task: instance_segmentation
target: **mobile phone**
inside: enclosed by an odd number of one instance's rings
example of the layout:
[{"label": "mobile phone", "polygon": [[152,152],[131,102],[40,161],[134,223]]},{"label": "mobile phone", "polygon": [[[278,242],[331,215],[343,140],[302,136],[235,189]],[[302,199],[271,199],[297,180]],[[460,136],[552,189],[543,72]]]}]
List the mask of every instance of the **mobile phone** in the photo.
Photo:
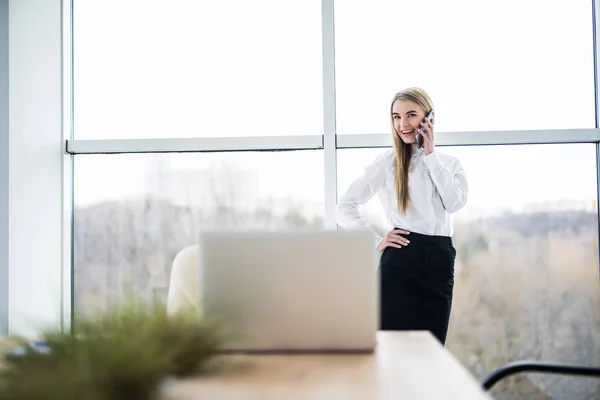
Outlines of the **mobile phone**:
[{"label": "mobile phone", "polygon": [[[421,128],[418,128],[417,131],[416,137],[417,143],[419,148],[423,146],[424,141],[423,137],[421,133]],[[433,108],[429,113],[426,118],[430,120],[431,122],[435,118],[435,114]]]}]

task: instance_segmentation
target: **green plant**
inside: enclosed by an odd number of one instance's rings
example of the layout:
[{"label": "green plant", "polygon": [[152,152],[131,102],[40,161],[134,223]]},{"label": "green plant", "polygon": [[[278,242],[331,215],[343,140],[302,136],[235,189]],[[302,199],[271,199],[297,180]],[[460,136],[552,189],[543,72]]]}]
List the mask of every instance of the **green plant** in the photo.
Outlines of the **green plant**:
[{"label": "green plant", "polygon": [[162,381],[169,376],[184,376],[193,373],[214,354],[220,343],[216,322],[208,318],[199,319],[194,312],[183,311],[175,315],[168,315],[163,304],[155,303],[149,304],[139,299],[133,298],[109,310],[77,321],[75,334],[64,333],[57,329],[46,330],[41,336],[49,348],[49,354],[41,354],[25,342],[17,339],[17,343],[25,346],[25,355],[7,360],[5,367],[0,373],[0,398],[5,399],[43,399],[122,400],[151,399],[155,397]]}]

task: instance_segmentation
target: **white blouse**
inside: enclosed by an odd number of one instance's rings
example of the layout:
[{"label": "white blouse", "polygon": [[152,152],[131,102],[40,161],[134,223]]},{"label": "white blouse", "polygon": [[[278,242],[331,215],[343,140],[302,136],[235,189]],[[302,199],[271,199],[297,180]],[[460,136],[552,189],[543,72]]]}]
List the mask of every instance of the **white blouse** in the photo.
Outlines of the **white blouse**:
[{"label": "white blouse", "polygon": [[366,167],[364,174],[353,182],[339,200],[336,210],[337,223],[344,229],[369,229],[374,235],[378,244],[383,239],[378,236],[359,213],[359,205],[366,203],[377,193],[388,219],[393,226],[412,232],[430,235],[453,236],[453,229],[450,214],[460,210],[467,202],[468,187],[466,175],[459,161],[454,157],[435,151],[426,157],[422,148],[417,149],[414,145],[409,170],[408,182],[411,204],[405,216],[398,211],[396,193],[394,182],[395,154],[393,149],[387,150]]}]

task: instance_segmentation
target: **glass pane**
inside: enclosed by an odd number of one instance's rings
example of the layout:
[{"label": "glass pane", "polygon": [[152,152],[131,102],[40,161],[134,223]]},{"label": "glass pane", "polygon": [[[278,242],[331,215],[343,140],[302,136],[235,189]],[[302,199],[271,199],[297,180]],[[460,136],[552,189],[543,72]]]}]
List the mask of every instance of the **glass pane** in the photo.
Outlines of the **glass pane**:
[{"label": "glass pane", "polygon": [[75,139],[247,136],[319,134],[323,131],[322,103],[321,3],[317,0],[292,1],[264,0],[253,1],[237,0],[208,1],[190,0],[74,0],[74,113]]},{"label": "glass pane", "polygon": [[[454,299],[447,348],[480,379],[508,362],[530,359],[595,366],[600,365],[600,293],[598,250],[598,219],[596,199],[596,168],[595,145],[591,144],[449,147],[438,149],[460,159],[469,178],[470,194],[467,206],[454,215],[455,230],[454,245],[457,251]],[[575,378],[534,374],[523,374],[501,381],[491,392],[497,399],[536,398],[568,399],[573,398],[595,398],[600,396],[600,384],[597,379]],[[383,149],[349,149],[339,151],[339,192],[343,193],[351,182]],[[366,219],[386,233],[389,229],[376,197],[367,206]]]},{"label": "glass pane", "polygon": [[337,126],[339,134],[382,133],[390,131],[389,106],[394,93],[406,87],[420,86],[429,92],[436,108],[437,130],[442,131],[594,128],[594,77],[592,31],[592,2],[588,0],[514,0],[489,2],[476,0],[373,0],[368,2],[342,1],[335,2]]},{"label": "glass pane", "polygon": [[74,253],[74,301],[76,310],[86,312],[107,306],[130,290],[149,298],[166,296],[173,259],[180,250],[196,243],[200,230],[231,228],[248,229],[323,229],[324,194],[323,151],[296,151],[290,152],[196,153],[165,154],[81,155],[75,157],[74,195],[75,203]]}]

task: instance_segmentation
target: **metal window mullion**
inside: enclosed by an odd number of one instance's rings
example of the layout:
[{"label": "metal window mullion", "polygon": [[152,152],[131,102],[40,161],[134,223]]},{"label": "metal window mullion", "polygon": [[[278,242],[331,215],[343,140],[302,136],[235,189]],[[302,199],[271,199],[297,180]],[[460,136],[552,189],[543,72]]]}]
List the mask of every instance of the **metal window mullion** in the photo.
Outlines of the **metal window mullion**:
[{"label": "metal window mullion", "polygon": [[[593,50],[594,80],[594,90],[595,112],[595,125],[596,129],[600,128],[600,88],[599,84],[600,74],[600,65],[598,43],[598,24],[600,20],[598,13],[598,0],[592,0],[592,20]],[[597,238],[600,243],[600,142],[596,142],[596,149],[597,191],[596,205],[597,203]],[[598,254],[599,270],[600,273],[600,250]]]},{"label": "metal window mullion", "polygon": [[[560,130],[539,130],[517,131],[484,131],[462,132],[440,132],[436,133],[436,145],[445,146],[493,145],[530,144],[573,143],[595,143],[600,142],[600,129],[562,129]],[[354,135],[341,135],[337,137],[338,148],[388,147],[392,145],[390,134],[356,134]]]},{"label": "metal window mullion", "polygon": [[10,219],[9,202],[10,179],[9,168],[10,157],[9,144],[10,137],[9,130],[9,54],[9,6],[8,1],[0,1],[0,335],[4,336],[8,335],[9,313],[9,245],[9,223]]},{"label": "metal window mullion", "polygon": [[323,145],[321,135],[307,135],[303,136],[249,137],[200,138],[146,139],[116,139],[94,140],[67,140],[67,152],[71,154],[96,154],[119,153],[144,153],[167,152],[203,152],[281,150],[300,150],[321,149]]},{"label": "metal window mullion", "polygon": [[[352,148],[386,147],[391,146],[390,134],[375,134],[335,135],[335,106],[331,89],[324,119],[325,131],[324,136],[318,135],[266,137],[212,138],[136,139],[72,140],[67,141],[67,153],[74,154],[138,153],[166,152],[263,151],[325,149],[325,167],[326,181],[334,185],[336,181],[335,161],[336,157],[335,149]],[[498,131],[462,132],[440,132],[436,134],[436,144],[444,146],[493,145],[566,143],[600,143],[600,129],[565,129],[561,130]],[[329,184],[326,189],[331,199],[333,191]]]},{"label": "metal window mullion", "polygon": [[337,201],[337,157],[336,134],[336,106],[335,83],[335,41],[334,18],[334,0],[322,0],[322,37],[323,91],[323,113],[324,133],[323,138],[324,160],[324,191],[325,213],[325,229],[335,229],[337,226],[335,219],[335,209]]},{"label": "metal window mullion", "polygon": [[[63,162],[62,171],[63,190],[62,225],[62,243],[63,247],[62,256],[61,319],[62,330],[73,332],[74,300],[74,240],[75,236],[74,227],[74,170],[73,166],[74,160],[73,155],[66,155]],[[61,15],[62,37],[62,97],[63,107],[62,130],[65,139],[73,139],[74,92],[73,43],[73,0],[62,0]]]}]

